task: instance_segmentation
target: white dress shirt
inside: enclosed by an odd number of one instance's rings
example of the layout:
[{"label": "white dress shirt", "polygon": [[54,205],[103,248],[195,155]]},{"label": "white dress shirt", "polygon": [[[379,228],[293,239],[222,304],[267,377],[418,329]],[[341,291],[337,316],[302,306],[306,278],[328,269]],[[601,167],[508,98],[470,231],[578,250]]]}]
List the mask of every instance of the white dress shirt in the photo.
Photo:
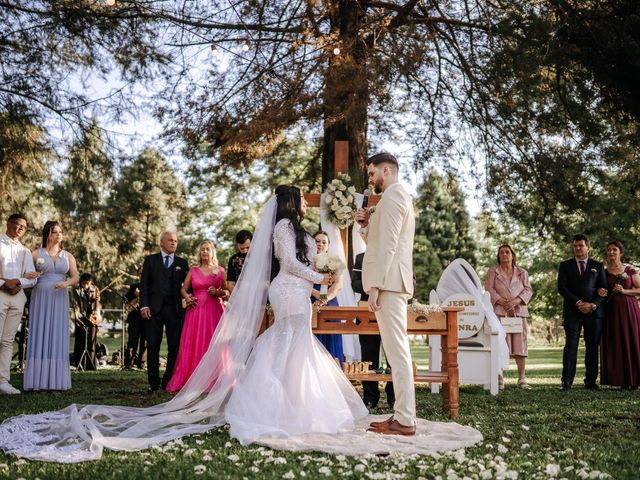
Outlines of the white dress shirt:
[{"label": "white dress shirt", "polygon": [[31,280],[24,278],[24,274],[35,271],[32,255],[30,251],[17,240],[12,240],[4,233],[0,238],[0,286],[4,285],[5,280],[14,279],[18,278],[23,289],[35,286],[36,280]]}]

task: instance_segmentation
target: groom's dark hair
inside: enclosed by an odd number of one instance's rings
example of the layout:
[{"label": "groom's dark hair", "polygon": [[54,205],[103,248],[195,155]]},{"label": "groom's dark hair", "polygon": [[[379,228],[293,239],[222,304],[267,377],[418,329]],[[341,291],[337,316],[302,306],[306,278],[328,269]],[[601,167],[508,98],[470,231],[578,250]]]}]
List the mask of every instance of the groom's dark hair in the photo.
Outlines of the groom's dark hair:
[{"label": "groom's dark hair", "polygon": [[387,152],[382,152],[384,153],[379,153],[368,158],[366,162],[367,166],[370,164],[377,166],[383,163],[389,164],[393,166],[397,169],[399,169],[399,165],[398,161],[395,156]]},{"label": "groom's dark hair", "polygon": [[587,236],[583,234],[578,234],[574,235],[572,242],[580,241],[584,241],[587,247],[589,247],[589,241]]}]

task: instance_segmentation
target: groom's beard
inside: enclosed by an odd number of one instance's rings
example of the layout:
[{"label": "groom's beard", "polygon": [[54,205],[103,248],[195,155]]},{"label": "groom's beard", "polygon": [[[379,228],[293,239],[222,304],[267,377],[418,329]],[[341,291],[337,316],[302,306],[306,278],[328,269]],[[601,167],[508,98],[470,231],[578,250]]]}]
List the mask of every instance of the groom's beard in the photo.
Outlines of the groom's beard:
[{"label": "groom's beard", "polygon": [[382,187],[383,183],[384,182],[380,181],[375,184],[372,184],[373,190],[375,194],[379,194],[383,193]]}]

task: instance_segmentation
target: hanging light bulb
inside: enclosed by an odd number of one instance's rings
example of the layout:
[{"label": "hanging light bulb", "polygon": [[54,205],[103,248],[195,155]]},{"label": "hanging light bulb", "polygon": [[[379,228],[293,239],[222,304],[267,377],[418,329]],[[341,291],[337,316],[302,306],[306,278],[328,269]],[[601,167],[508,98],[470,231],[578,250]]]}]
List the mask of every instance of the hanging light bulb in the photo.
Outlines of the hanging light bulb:
[{"label": "hanging light bulb", "polygon": [[116,0],[105,0],[105,4],[110,7],[113,6],[115,6],[116,2]]},{"label": "hanging light bulb", "polygon": [[242,48],[243,52],[247,52],[249,49],[249,44],[246,42],[244,42],[242,46]]},{"label": "hanging light bulb", "polygon": [[338,54],[339,56],[341,52],[340,48],[336,47],[333,50],[333,54],[337,56]]},{"label": "hanging light bulb", "polygon": [[212,44],[211,47],[211,56],[213,57],[217,57],[219,53],[219,51],[215,44]]}]

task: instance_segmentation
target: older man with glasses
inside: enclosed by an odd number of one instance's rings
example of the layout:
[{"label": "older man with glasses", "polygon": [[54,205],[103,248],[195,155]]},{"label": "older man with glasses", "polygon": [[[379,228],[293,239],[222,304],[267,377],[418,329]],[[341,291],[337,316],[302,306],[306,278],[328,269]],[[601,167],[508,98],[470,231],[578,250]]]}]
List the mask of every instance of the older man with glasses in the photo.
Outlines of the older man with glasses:
[{"label": "older man with glasses", "polygon": [[23,289],[33,287],[37,278],[31,253],[19,240],[27,230],[27,222],[24,216],[16,213],[11,215],[8,219],[6,233],[0,237],[0,394],[17,394],[21,392],[9,383],[11,360],[15,335],[18,329],[26,301],[26,296]]}]

